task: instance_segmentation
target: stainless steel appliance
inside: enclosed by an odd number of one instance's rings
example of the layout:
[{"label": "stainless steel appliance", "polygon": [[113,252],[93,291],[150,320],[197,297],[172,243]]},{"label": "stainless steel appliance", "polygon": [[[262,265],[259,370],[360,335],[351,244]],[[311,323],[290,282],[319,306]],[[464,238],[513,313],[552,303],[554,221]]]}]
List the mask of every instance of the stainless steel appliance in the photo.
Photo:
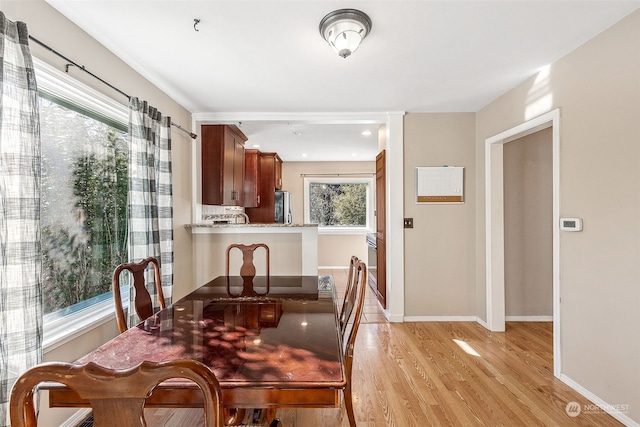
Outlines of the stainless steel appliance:
[{"label": "stainless steel appliance", "polygon": [[275,200],[274,204],[275,214],[275,223],[292,224],[291,205],[291,193],[284,191],[275,191]]},{"label": "stainless steel appliance", "polygon": [[366,238],[368,253],[367,267],[368,271],[368,281],[371,287],[375,290],[377,289],[377,233],[367,233]]}]

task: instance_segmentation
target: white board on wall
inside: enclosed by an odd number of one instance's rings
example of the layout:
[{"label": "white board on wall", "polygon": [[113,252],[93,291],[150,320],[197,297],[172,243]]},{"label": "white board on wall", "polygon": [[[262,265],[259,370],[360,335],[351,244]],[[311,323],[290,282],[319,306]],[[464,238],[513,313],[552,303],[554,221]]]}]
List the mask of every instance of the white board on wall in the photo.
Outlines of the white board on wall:
[{"label": "white board on wall", "polygon": [[442,166],[440,167],[416,167],[415,174],[415,189],[416,197],[415,201],[417,204],[422,203],[440,204],[447,203],[464,203],[464,167],[452,166]]}]

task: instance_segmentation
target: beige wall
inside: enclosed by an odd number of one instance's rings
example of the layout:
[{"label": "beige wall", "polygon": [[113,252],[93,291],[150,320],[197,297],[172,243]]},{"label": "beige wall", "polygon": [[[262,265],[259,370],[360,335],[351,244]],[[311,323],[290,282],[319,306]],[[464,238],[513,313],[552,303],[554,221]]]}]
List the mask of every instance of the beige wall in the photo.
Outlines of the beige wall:
[{"label": "beige wall", "polygon": [[505,264],[505,307],[506,316],[553,316],[552,211],[552,129],[548,128],[504,145],[504,200]]},{"label": "beige wall", "polygon": [[[294,223],[304,223],[303,203],[304,197],[304,183],[302,174],[329,174],[352,173],[375,174],[375,162],[283,162],[283,190],[291,192],[292,198],[292,214]],[[364,233],[356,234],[318,234],[318,267],[342,267],[347,268],[351,256],[355,255],[362,259],[367,260],[367,248]]]},{"label": "beige wall", "polygon": [[[405,216],[414,218],[414,229],[405,229],[405,317],[418,319],[430,316],[475,316],[474,274],[475,264],[474,220],[475,210],[475,113],[429,114],[406,114],[404,121],[404,204]],[[464,175],[465,200],[463,204],[436,205],[415,203],[415,168],[421,166],[439,166],[444,165],[465,166]]]},{"label": "beige wall", "polygon": [[[172,117],[173,121],[190,129],[191,117],[190,113],[144,79],[119,59],[42,0],[22,1],[12,1],[2,0],[2,10],[9,20],[26,22],[30,34],[91,71],[128,94],[146,100],[164,114]],[[174,181],[174,240],[175,261],[174,268],[174,298],[184,295],[183,287],[191,282],[191,236],[181,225],[190,222],[191,200],[190,178],[191,174],[191,139],[175,128],[172,134],[172,149]],[[45,355],[45,360],[73,361],[117,334],[117,328],[113,320],[94,330],[59,347]],[[128,102],[126,98],[84,73],[72,67],[69,74],[97,90],[124,104]],[[41,426],[58,426],[75,410],[48,410],[45,405],[41,405]],[[64,71],[64,61],[34,43],[30,43],[32,55]]]},{"label": "beige wall", "polygon": [[484,140],[553,108],[560,108],[560,216],[584,218],[584,231],[575,233],[562,232],[560,236],[561,350],[562,374],[609,404],[629,405],[628,417],[640,423],[640,343],[638,328],[640,319],[640,179],[640,11],[637,11],[503,96],[477,113],[477,171],[479,202],[476,209],[478,267],[476,271],[479,315],[484,318],[484,186]]}]

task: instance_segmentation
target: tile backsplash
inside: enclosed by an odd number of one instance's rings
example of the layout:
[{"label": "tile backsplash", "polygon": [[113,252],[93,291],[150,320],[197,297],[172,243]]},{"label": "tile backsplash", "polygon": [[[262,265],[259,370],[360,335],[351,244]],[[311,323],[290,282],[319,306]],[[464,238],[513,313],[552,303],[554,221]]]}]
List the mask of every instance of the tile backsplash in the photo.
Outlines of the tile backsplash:
[{"label": "tile backsplash", "polygon": [[216,221],[236,223],[245,223],[244,217],[238,218],[238,214],[244,214],[244,207],[228,206],[224,206],[202,205],[202,222]]}]

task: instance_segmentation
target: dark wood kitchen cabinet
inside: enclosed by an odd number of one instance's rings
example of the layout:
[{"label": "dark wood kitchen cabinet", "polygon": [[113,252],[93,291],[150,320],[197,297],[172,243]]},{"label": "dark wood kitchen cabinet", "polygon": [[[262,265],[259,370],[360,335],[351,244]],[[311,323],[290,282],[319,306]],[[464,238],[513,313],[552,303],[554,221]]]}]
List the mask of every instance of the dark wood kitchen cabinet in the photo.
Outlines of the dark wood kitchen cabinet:
[{"label": "dark wood kitchen cabinet", "polygon": [[250,207],[245,205],[245,212],[252,223],[275,223],[275,191],[282,188],[282,161],[277,153],[272,152],[268,153],[259,152],[258,157],[259,169],[258,192],[257,196],[260,201],[258,205]]},{"label": "dark wood kitchen cabinet", "polygon": [[275,188],[278,190],[282,190],[282,161],[279,156],[275,153],[271,153],[274,154],[273,158],[275,171],[274,174],[274,180]]},{"label": "dark wood kitchen cabinet", "polygon": [[243,206],[244,196],[245,154],[244,144],[247,138],[235,125],[201,125],[202,151],[202,203],[206,205],[216,205]]},{"label": "dark wood kitchen cabinet", "polygon": [[261,191],[260,186],[261,170],[260,151],[256,149],[245,149],[245,169],[244,192],[244,206],[247,208],[253,208],[260,207],[261,201]]}]

